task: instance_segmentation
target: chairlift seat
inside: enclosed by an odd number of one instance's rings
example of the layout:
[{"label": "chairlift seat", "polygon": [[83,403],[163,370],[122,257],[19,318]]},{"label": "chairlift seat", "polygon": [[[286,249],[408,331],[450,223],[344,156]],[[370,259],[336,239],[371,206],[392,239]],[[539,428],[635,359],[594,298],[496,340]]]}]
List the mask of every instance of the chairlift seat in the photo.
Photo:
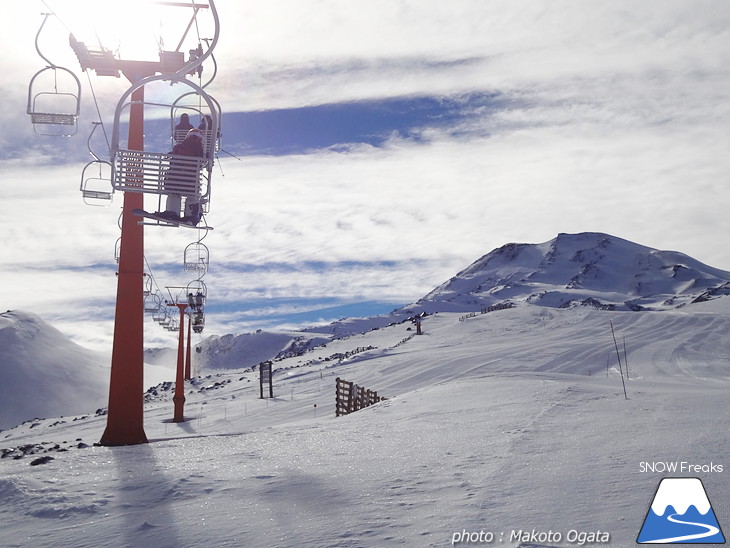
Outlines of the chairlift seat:
[{"label": "chairlift seat", "polygon": [[31,112],[31,122],[34,124],[41,124],[58,125],[75,126],[77,121],[77,116],[74,114],[52,113]]},{"label": "chairlift seat", "polygon": [[102,200],[111,201],[113,197],[113,192],[109,191],[85,190],[82,193],[83,197],[89,199]]}]

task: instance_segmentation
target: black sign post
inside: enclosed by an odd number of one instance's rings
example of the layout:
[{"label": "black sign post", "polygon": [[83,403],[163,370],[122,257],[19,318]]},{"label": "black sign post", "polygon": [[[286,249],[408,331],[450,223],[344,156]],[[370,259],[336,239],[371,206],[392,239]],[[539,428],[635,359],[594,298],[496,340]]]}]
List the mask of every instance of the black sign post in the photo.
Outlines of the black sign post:
[{"label": "black sign post", "polygon": [[260,362],[259,368],[260,372],[260,399],[264,399],[264,385],[268,382],[269,390],[269,397],[273,399],[273,385],[272,362],[270,361]]}]

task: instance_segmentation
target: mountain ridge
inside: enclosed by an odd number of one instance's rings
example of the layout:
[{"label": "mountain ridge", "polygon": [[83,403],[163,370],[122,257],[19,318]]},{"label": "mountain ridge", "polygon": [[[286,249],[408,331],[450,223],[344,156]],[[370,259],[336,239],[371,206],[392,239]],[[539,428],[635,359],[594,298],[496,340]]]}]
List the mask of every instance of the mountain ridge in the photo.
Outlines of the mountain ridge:
[{"label": "mountain ridge", "polygon": [[704,264],[683,253],[658,250],[603,233],[586,232],[575,234],[560,233],[556,238],[540,244],[509,243],[488,253],[417,301],[414,306],[432,309],[439,307],[458,310],[471,306],[490,306],[509,300],[523,301],[532,304],[558,308],[582,303],[614,310],[659,310],[678,307],[730,293],[730,273]]}]

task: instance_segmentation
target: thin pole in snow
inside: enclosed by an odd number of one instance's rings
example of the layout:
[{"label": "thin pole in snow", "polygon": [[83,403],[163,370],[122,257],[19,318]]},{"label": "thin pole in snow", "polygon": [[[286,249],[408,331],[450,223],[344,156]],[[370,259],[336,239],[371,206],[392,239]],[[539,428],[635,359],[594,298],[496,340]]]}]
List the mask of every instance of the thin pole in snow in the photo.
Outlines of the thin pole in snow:
[{"label": "thin pole in snow", "polygon": [[621,358],[616,339],[613,325],[610,319],[610,324],[616,351],[619,364],[619,368],[621,373],[621,376],[625,399],[628,399],[625,383],[622,365],[621,362]]}]

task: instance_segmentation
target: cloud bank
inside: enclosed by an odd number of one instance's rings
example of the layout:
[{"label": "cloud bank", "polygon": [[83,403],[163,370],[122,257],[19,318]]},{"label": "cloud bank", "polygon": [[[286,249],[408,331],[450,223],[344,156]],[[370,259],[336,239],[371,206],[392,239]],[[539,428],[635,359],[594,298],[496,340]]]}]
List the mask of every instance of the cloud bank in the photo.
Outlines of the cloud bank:
[{"label": "cloud bank", "polygon": [[[720,243],[730,224],[726,216],[730,103],[726,90],[730,88],[730,7],[724,2],[559,2],[299,1],[219,3],[225,25],[217,53],[219,74],[209,91],[224,105],[223,146],[215,176],[209,221],[215,228],[205,240],[211,251],[211,266],[206,278],[211,313],[206,330],[211,333],[295,324],[343,316],[360,302],[369,313],[414,301],[484,253],[509,241],[543,242],[562,232],[601,231],[661,249],[677,249],[717,268],[730,269],[730,253]],[[56,323],[80,340],[107,345],[115,295],[114,255],[120,199],[107,209],[83,206],[78,191],[80,172],[89,157],[85,142],[98,106],[106,123],[125,82],[92,76],[97,103],[86,88],[79,134],[66,140],[35,137],[25,114],[26,83],[40,62],[33,48],[37,6],[23,6],[28,15],[10,37],[18,54],[1,60],[6,74],[18,75],[0,84],[7,99],[7,121],[19,130],[0,134],[6,252],[0,278],[9,291],[6,308],[27,308]],[[192,274],[182,270],[182,250],[198,237],[197,231],[146,229],[147,259],[160,285],[186,285]],[[75,60],[66,48],[60,29],[57,55],[74,68]],[[166,122],[147,124],[149,141],[158,143]],[[174,335],[149,329],[150,345],[174,339]],[[103,152],[107,144],[96,134],[93,149]]]}]

